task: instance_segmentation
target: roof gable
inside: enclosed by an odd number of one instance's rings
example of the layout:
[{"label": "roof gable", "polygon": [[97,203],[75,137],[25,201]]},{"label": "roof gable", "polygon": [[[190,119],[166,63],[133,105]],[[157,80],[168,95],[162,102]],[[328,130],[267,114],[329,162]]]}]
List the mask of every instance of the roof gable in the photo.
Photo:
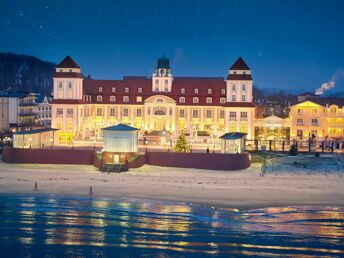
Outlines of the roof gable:
[{"label": "roof gable", "polygon": [[123,124],[116,124],[118,125],[111,126],[104,128],[103,129],[103,130],[114,131],[138,131],[139,129]]},{"label": "roof gable", "polygon": [[76,62],[69,56],[65,57],[56,67],[57,68],[80,68]]},{"label": "roof gable", "polygon": [[230,70],[250,70],[250,69],[243,59],[241,58],[243,57],[239,57],[236,61],[230,68]]}]

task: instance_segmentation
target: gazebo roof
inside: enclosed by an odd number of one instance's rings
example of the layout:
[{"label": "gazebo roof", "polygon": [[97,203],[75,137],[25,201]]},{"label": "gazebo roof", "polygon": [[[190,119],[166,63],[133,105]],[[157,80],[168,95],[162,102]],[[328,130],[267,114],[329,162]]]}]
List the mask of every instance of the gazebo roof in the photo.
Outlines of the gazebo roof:
[{"label": "gazebo roof", "polygon": [[235,140],[244,138],[247,134],[248,133],[234,132],[229,132],[231,133],[227,133],[221,136],[220,139],[229,140]]},{"label": "gazebo roof", "polygon": [[19,131],[14,133],[15,135],[19,135],[34,134],[46,132],[52,131],[56,131],[60,129],[50,128],[41,128],[39,129],[30,130],[24,131],[26,130],[22,131]]},{"label": "gazebo roof", "polygon": [[118,124],[116,125],[104,128],[103,129],[103,130],[116,131],[137,131],[140,129],[136,128],[123,124]]}]

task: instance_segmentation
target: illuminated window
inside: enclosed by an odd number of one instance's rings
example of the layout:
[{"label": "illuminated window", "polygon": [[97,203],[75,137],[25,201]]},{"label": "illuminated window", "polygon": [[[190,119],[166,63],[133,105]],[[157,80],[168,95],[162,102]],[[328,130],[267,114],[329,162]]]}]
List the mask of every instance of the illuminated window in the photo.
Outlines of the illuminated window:
[{"label": "illuminated window", "polygon": [[129,102],[129,96],[123,96],[123,102]]},{"label": "illuminated window", "polygon": [[212,94],[212,89],[208,89],[208,94]]},{"label": "illuminated window", "polygon": [[98,92],[101,92],[99,93],[103,92],[103,87],[99,87],[98,90]]},{"label": "illuminated window", "polygon": [[59,82],[58,87],[57,98],[63,98],[64,97],[63,86],[62,82]]},{"label": "illuminated window", "polygon": [[127,86],[125,89],[125,93],[129,93],[129,88]]},{"label": "illuminated window", "polygon": [[116,100],[116,96],[110,96],[110,102],[115,102]]},{"label": "illuminated window", "polygon": [[112,87],[112,91],[113,93],[116,92],[116,87]]},{"label": "illuminated window", "polygon": [[185,97],[180,97],[179,100],[180,103],[185,103]]},{"label": "illuminated window", "polygon": [[236,122],[230,122],[229,125],[229,132],[236,132],[237,130],[237,126]]},{"label": "illuminated window", "polygon": [[62,118],[58,118],[57,120],[57,124],[56,125],[57,129],[62,129]]},{"label": "illuminated window", "polygon": [[100,95],[97,96],[97,101],[100,102],[103,100],[103,97]]},{"label": "illuminated window", "polygon": [[185,94],[185,88],[182,88],[181,90],[181,94]]},{"label": "illuminated window", "polygon": [[226,103],[226,98],[220,98],[220,103],[222,104]]},{"label": "illuminated window", "polygon": [[193,97],[193,103],[199,103],[199,98],[197,97]]},{"label": "illuminated window", "polygon": [[69,130],[73,130],[73,119],[72,118],[68,118],[67,120],[66,129]]},{"label": "illuminated window", "polygon": [[62,115],[63,113],[63,109],[62,108],[58,108],[56,111],[57,116],[58,115]]},{"label": "illuminated window", "polygon": [[136,99],[137,102],[142,102],[142,96],[137,96]]},{"label": "illuminated window", "polygon": [[196,89],[194,89],[194,93],[197,94],[199,93],[199,91],[196,87]]},{"label": "illuminated window", "polygon": [[212,98],[211,97],[207,97],[206,99],[206,103],[209,103],[207,104],[212,103]]},{"label": "illuminated window", "polygon": [[138,93],[142,93],[142,88],[138,88]]},{"label": "illuminated window", "polygon": [[156,115],[166,115],[165,111],[161,109],[157,109],[154,113]]},{"label": "illuminated window", "polygon": [[319,124],[319,123],[317,118],[313,118],[312,121],[312,126],[318,126]]},{"label": "illuminated window", "polygon": [[243,133],[247,133],[247,127],[248,129],[247,123],[243,122],[245,123],[241,123],[240,126],[240,132]]},{"label": "illuminated window", "polygon": [[330,108],[330,113],[335,114],[336,112],[336,108]]},{"label": "illuminated window", "polygon": [[221,89],[221,94],[226,94],[226,90],[225,89]]}]

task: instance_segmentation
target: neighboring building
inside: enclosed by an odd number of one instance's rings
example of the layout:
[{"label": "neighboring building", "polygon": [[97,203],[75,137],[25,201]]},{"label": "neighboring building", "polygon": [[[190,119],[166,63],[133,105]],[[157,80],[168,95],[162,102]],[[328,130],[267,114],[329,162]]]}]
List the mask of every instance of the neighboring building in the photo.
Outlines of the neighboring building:
[{"label": "neighboring building", "polygon": [[52,127],[62,129],[58,134],[58,142],[65,142],[71,137],[76,140],[102,140],[102,128],[119,123],[130,125],[148,133],[154,131],[168,131],[176,136],[182,129],[187,135],[194,136],[203,133],[215,136],[227,132],[240,132],[247,133],[249,138],[253,137],[253,122],[255,106],[252,102],[252,82],[251,71],[242,58],[238,59],[231,67],[225,80],[221,77],[174,77],[166,57],[159,58],[155,72],[151,78],[139,76],[126,76],[121,80],[103,80],[83,79],[80,68],[69,55],[61,63],[56,66],[56,72],[54,76],[54,98],[52,102]]},{"label": "neighboring building", "polygon": [[18,106],[20,97],[22,97],[22,93],[10,92],[1,92],[0,95],[0,131],[7,131],[11,129],[9,128],[16,127],[18,124],[18,115],[19,111]]},{"label": "neighboring building", "polygon": [[254,138],[260,140],[285,140],[289,141],[290,139],[290,134],[291,126],[290,119],[286,117],[280,117],[272,115],[262,118],[257,118],[254,120],[255,134]]},{"label": "neighboring building", "polygon": [[13,133],[13,147],[16,148],[52,148],[54,144],[53,139],[54,141],[54,137],[55,131],[58,129],[48,128],[42,128],[38,129],[30,130],[25,130]]},{"label": "neighboring building", "polygon": [[51,122],[51,108],[47,97],[34,93],[30,93],[21,97],[19,101],[19,116],[18,118],[19,122],[19,126],[24,127],[28,127],[32,126],[36,127],[43,126],[50,126]]},{"label": "neighboring building", "polygon": [[38,109],[38,123],[44,126],[50,126],[51,124],[51,107],[49,99],[47,96],[40,95],[37,97]]},{"label": "neighboring building", "polygon": [[310,99],[314,99],[320,97],[320,95],[317,95],[313,93],[309,92],[305,92],[305,93],[300,94],[297,96],[297,100],[298,102],[302,102],[307,100]]},{"label": "neighboring building", "polygon": [[314,99],[309,99],[303,102],[291,106],[290,118],[292,125],[291,137],[294,139],[299,139],[306,140],[310,136],[314,135],[318,139],[332,138],[339,139],[343,139],[344,131],[344,99],[336,98],[316,98]]}]

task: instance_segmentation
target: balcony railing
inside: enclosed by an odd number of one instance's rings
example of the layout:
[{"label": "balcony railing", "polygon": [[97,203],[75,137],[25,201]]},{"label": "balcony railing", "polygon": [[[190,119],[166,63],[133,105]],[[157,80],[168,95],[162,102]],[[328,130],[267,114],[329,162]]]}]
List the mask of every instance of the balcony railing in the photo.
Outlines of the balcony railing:
[{"label": "balcony railing", "polygon": [[24,117],[22,116],[28,117],[29,116],[38,117],[38,114],[33,112],[20,112],[19,115],[19,117]]},{"label": "balcony railing", "polygon": [[18,104],[20,105],[18,106],[36,106],[39,104],[32,102],[22,102]]}]

